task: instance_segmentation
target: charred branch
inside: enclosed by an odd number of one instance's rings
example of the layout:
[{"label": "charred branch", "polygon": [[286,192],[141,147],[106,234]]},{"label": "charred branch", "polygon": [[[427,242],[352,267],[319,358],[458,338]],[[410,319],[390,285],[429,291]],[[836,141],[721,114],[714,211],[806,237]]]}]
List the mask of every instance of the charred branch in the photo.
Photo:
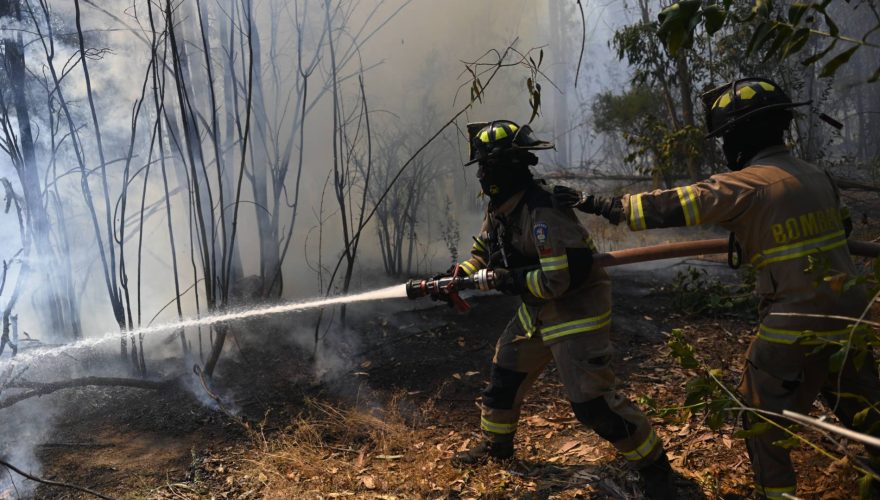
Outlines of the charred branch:
[{"label": "charred branch", "polygon": [[44,396],[61,390],[82,387],[98,386],[103,387],[127,387],[140,389],[161,391],[170,389],[178,383],[178,378],[161,381],[156,381],[126,378],[108,377],[85,377],[54,382],[42,382],[20,381],[11,383],[4,389],[23,389],[24,391],[16,394],[10,395],[0,400],[0,409],[7,408],[27,399]]},{"label": "charred branch", "polygon": [[115,499],[88,488],[64,482],[50,480],[25,472],[7,461],[0,459],[0,465],[4,466],[16,473],[28,479],[42,484],[79,491],[106,500],[113,500]]}]

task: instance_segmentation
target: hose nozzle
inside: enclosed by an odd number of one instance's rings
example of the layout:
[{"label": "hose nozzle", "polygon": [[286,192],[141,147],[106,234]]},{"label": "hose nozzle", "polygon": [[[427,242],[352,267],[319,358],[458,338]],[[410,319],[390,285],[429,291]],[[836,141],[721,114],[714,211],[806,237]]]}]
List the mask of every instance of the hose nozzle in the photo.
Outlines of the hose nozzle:
[{"label": "hose nozzle", "polygon": [[470,276],[459,276],[457,272],[450,276],[437,277],[426,279],[411,279],[406,284],[406,291],[408,299],[415,299],[430,296],[436,298],[445,295],[452,295],[466,289],[474,289],[482,291],[487,291],[495,288],[496,284],[495,274],[492,270],[482,269]]}]

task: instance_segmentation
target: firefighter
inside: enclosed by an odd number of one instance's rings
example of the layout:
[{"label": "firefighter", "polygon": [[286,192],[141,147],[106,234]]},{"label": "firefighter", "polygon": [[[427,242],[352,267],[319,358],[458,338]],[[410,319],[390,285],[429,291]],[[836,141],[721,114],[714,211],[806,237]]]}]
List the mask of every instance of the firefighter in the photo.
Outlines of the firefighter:
[{"label": "firefighter", "polygon": [[[830,358],[847,341],[861,333],[848,320],[797,316],[797,312],[851,318],[860,316],[868,303],[864,287],[846,282],[857,274],[846,244],[851,226],[835,184],[825,170],[792,156],[783,141],[793,116],[791,109],[810,102],[793,102],[777,84],[761,77],[736,80],[702,94],[709,139],[721,137],[729,171],[689,186],[604,198],[557,186],[554,190],[555,204],[606,217],[613,225],[625,221],[633,231],[664,227],[716,224],[730,231],[732,244],[740,249],[743,262],[749,262],[756,271],[756,292],[760,297],[758,333],[751,343],[739,389],[747,405],[777,413],[787,409],[807,414],[819,392],[845,425],[864,431],[877,427],[876,411],[854,426],[854,415],[867,406],[862,400],[837,397],[841,393],[859,394],[872,403],[880,402],[880,385],[871,351],[864,353],[863,363],[850,354],[838,373],[830,373]],[[788,449],[773,444],[789,436],[784,430],[771,426],[770,430],[746,438],[758,495],[769,499],[795,495],[796,477]],[[763,420],[755,414],[745,413],[743,425],[748,429]]]},{"label": "firefighter", "polygon": [[482,268],[494,269],[501,291],[522,297],[519,308],[498,339],[491,367],[490,384],[483,393],[480,419],[484,440],[472,449],[455,455],[452,463],[462,466],[484,463],[489,459],[507,459],[514,455],[514,438],[524,397],[547,364],[554,359],[576,418],[612,444],[641,475],[650,498],[673,498],[672,472],[662,444],[645,415],[615,388],[617,382],[609,364],[613,348],[610,341],[611,305],[610,279],[602,268],[591,266],[595,245],[570,208],[558,209],[552,206],[552,194],[533,178],[529,168],[539,161],[531,151],[552,148],[553,144],[535,139],[529,126],[501,120],[467,125],[470,142],[470,164],[479,163],[477,178],[489,201],[480,235],[474,238],[471,258],[461,263],[459,270],[470,276]]}]

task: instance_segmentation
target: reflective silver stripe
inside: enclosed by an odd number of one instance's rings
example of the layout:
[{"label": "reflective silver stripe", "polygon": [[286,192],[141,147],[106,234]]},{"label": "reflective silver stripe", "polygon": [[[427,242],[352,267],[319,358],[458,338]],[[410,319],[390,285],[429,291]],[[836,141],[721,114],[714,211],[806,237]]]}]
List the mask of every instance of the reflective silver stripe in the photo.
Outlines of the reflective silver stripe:
[{"label": "reflective silver stripe", "polygon": [[774,487],[765,487],[760,485],[756,485],[757,494],[758,493],[769,499],[778,499],[787,498],[786,495],[795,495],[796,491],[796,486]]},{"label": "reflective silver stripe", "polygon": [[541,333],[544,341],[553,340],[568,335],[585,332],[598,330],[610,324],[611,320],[611,310],[610,310],[598,316],[583,318],[576,320],[546,327],[542,327]]},{"label": "reflective silver stripe", "polygon": [[502,423],[498,423],[487,420],[485,417],[481,417],[481,428],[482,430],[496,434],[513,434],[516,430],[516,423],[508,424]]},{"label": "reflective silver stripe", "polygon": [[465,272],[467,276],[470,276],[474,274],[477,270],[476,266],[475,266],[471,263],[468,261],[464,261],[459,265],[461,269],[461,270]]},{"label": "reflective silver stripe", "polygon": [[521,325],[525,331],[527,337],[531,337],[535,330],[535,328],[531,316],[525,303],[522,303],[518,311],[517,315]]},{"label": "reflective silver stripe", "polygon": [[770,342],[782,344],[789,344],[816,345],[831,342],[842,342],[848,340],[853,331],[853,327],[843,329],[822,331],[806,330],[788,330],[768,327],[762,324],[756,337]]},{"label": "reflective silver stripe", "polygon": [[527,273],[526,278],[526,283],[528,288],[532,295],[538,298],[544,298],[540,282],[540,270],[534,270]]},{"label": "reflective silver stripe", "polygon": [[842,230],[833,233],[799,243],[776,247],[771,248],[758,253],[751,259],[751,263],[757,270],[771,263],[789,260],[820,252],[827,251],[847,244],[846,239],[845,232]]},{"label": "reflective silver stripe", "polygon": [[652,428],[649,435],[636,449],[622,453],[628,461],[635,462],[642,460],[650,456],[654,449],[660,442],[658,437]]},{"label": "reflective silver stripe", "polygon": [[542,270],[546,272],[555,271],[566,269],[569,267],[567,254],[551,257],[544,257],[540,258],[540,262]]},{"label": "reflective silver stripe", "polygon": [[642,199],[643,194],[629,195],[630,211],[628,223],[631,230],[636,231],[647,229],[643,210]]},{"label": "reflective silver stripe", "polygon": [[675,188],[684,213],[686,226],[699,225],[700,223],[700,217],[696,194],[692,186]]}]

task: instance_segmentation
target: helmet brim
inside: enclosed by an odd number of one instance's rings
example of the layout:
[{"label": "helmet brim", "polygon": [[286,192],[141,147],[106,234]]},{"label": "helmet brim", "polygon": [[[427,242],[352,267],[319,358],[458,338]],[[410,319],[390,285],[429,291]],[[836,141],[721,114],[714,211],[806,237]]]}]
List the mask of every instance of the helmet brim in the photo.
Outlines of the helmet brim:
[{"label": "helmet brim", "polygon": [[535,142],[525,146],[519,146],[521,145],[513,146],[507,150],[490,154],[480,158],[473,159],[465,163],[464,166],[468,166],[479,162],[497,157],[504,153],[508,153],[512,151],[519,151],[540,150],[555,149],[555,144],[551,142],[547,141],[536,140]]},{"label": "helmet brim", "polygon": [[769,105],[756,109],[737,117],[721,126],[717,127],[705,135],[705,139],[718,138],[738,124],[743,122],[754,116],[768,111],[790,109],[798,107],[810,105],[812,100],[798,102],[780,103]]}]

